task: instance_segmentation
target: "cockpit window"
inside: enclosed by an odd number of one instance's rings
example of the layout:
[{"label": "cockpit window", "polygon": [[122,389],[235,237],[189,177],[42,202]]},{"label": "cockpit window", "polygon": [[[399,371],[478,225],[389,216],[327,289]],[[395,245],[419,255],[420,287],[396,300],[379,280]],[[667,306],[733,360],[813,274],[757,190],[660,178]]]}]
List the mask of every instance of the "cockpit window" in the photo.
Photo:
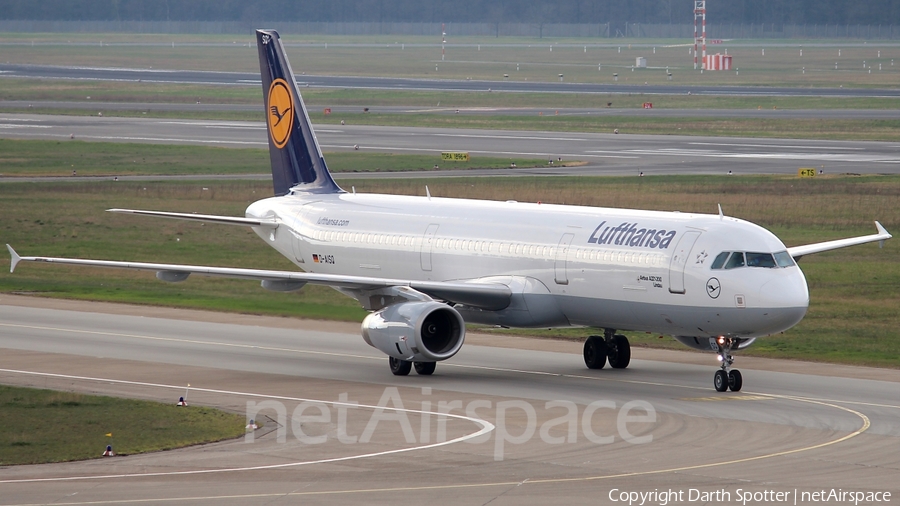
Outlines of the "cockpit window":
[{"label": "cockpit window", "polygon": [[743,267],[780,268],[790,267],[796,265],[790,254],[786,251],[782,251],[774,254],[761,252],[731,252],[727,251],[718,254],[710,267],[714,270],[725,269],[731,269]]},{"label": "cockpit window", "polygon": [[746,255],[747,265],[750,267],[754,267],[775,268],[776,264],[773,255],[768,253],[747,252]]},{"label": "cockpit window", "polygon": [[725,269],[731,269],[741,267],[745,265],[744,260],[744,256],[743,252],[734,252],[729,259],[726,265],[725,264]]},{"label": "cockpit window", "polygon": [[717,256],[712,264],[711,269],[717,270],[722,268],[730,253],[731,252],[722,252]]},{"label": "cockpit window", "polygon": [[774,253],[774,255],[776,262],[779,267],[790,267],[795,265],[794,261],[790,254],[786,251]]}]

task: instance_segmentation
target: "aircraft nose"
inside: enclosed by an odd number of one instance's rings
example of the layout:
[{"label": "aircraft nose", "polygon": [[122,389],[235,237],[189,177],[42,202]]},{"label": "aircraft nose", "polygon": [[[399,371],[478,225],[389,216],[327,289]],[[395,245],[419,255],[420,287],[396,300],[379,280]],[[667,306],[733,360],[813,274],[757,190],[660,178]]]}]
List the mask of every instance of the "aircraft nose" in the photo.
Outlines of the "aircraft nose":
[{"label": "aircraft nose", "polygon": [[763,284],[760,288],[759,299],[764,306],[775,308],[807,308],[809,303],[809,293],[805,277],[798,267],[776,271],[777,275]]},{"label": "aircraft nose", "polygon": [[805,316],[809,303],[809,295],[807,283],[805,277],[799,268],[795,267],[781,270],[773,278],[762,285],[759,294],[759,300],[763,306],[772,310],[770,314],[776,322],[770,322],[783,330],[791,327],[800,321]]}]

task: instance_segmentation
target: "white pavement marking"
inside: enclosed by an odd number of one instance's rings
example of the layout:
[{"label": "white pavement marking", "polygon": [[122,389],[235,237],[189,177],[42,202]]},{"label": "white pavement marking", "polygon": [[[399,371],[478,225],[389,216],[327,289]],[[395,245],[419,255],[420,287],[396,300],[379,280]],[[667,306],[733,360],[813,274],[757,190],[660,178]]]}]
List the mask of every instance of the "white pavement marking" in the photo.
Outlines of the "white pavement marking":
[{"label": "white pavement marking", "polygon": [[[268,146],[267,142],[257,141],[216,140],[202,139],[176,138],[137,137],[121,136],[102,136],[80,134],[76,136],[79,139],[93,139],[119,141],[137,141],[160,142],[178,144],[189,143],[213,144],[218,145],[249,145]],[[29,134],[30,136],[37,137],[64,138],[69,138],[69,134],[55,134],[50,133],[46,134]]]},{"label": "white pavement marking", "polygon": [[[588,151],[584,153],[551,153],[555,156],[561,156],[573,160],[584,157],[597,158],[610,158],[633,159],[641,158],[639,156],[617,155],[610,155],[584,154],[587,153],[596,153],[593,151]],[[520,157],[524,156],[547,157],[549,152],[520,152],[498,151],[470,150],[466,150],[470,153],[493,155],[508,155]],[[371,146],[360,146],[359,150],[382,151],[401,151],[424,152],[432,153],[436,151],[442,151],[438,148],[409,148],[393,147]],[[350,146],[344,145],[323,145],[320,147],[335,148],[350,148]],[[562,165],[553,167],[549,166],[537,168],[556,168]],[[453,149],[444,148],[444,151]]]},{"label": "white pavement marking", "polygon": [[[349,456],[307,461],[300,461],[278,464],[245,467],[145,473],[131,473],[89,476],[78,476],[46,478],[0,480],[0,484],[71,481],[124,478],[147,477],[176,476],[277,469],[354,460],[442,447],[476,438],[489,433],[495,429],[494,425],[484,420],[450,413],[441,413],[442,416],[469,421],[481,427],[478,431],[447,441],[412,447]],[[193,391],[239,396],[303,402],[313,402],[335,406],[343,406],[375,410],[387,410],[431,416],[435,412],[412,409],[369,405],[284,396],[191,387]],[[0,372],[15,374],[30,375],[75,380],[99,382],[181,390],[184,386],[78,376],[18,370],[0,369]]]},{"label": "white pavement marking", "polygon": [[[694,145],[725,146],[728,147],[754,147],[777,148],[806,149],[821,149],[821,146],[815,145],[793,145],[771,144],[759,144],[737,143],[698,142],[691,142],[687,144]],[[838,150],[863,150],[866,148],[846,147],[833,146],[829,145],[827,149]]]},{"label": "white pavement marking", "polygon": [[42,128],[46,129],[49,128],[53,128],[52,126],[44,125],[40,125],[18,124],[0,124],[0,128],[16,129],[27,128]]},{"label": "white pavement marking", "polygon": [[[821,161],[835,161],[881,163],[900,163],[900,159],[876,155],[870,156],[840,153],[790,152],[750,153],[730,153],[718,151],[694,149],[670,148],[662,148],[653,150],[640,149],[626,150],[621,152],[645,155],[670,156],[685,156],[734,159],[738,158],[749,159],[792,159],[808,161],[814,160]],[[587,151],[591,153],[601,152],[603,151]]]},{"label": "white pavement marking", "polygon": [[596,142],[598,139],[576,138],[553,137],[524,136],[502,135],[486,135],[464,134],[453,134],[431,133],[425,134],[413,134],[411,135],[418,136],[451,137],[485,139],[483,138],[496,139],[527,140],[569,141],[584,142]]}]

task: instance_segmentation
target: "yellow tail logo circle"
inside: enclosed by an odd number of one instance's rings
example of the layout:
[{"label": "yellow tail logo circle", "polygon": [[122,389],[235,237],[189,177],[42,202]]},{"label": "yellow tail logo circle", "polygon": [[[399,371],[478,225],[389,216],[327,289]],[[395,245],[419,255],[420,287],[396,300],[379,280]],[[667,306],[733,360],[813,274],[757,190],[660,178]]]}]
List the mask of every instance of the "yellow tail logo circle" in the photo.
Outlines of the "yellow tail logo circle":
[{"label": "yellow tail logo circle", "polygon": [[290,89],[287,83],[284,79],[278,78],[271,83],[268,94],[267,107],[268,126],[271,137],[276,147],[280,149],[284,147],[290,137],[294,121],[294,104]]}]

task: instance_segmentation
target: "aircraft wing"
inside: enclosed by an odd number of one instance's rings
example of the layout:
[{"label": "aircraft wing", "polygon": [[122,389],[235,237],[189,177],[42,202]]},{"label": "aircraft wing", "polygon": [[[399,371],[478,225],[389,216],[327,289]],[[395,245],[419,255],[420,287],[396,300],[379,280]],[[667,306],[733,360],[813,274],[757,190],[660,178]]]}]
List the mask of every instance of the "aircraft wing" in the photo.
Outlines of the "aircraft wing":
[{"label": "aircraft wing", "polygon": [[393,287],[407,287],[435,298],[488,310],[498,310],[506,308],[510,303],[512,292],[509,286],[497,283],[423,281],[286,271],[150,263],[28,256],[20,256],[11,246],[6,244],[11,256],[10,273],[14,272],[19,261],[25,261],[156,271],[158,278],[165,281],[183,281],[191,274],[262,281],[264,286],[285,291],[302,287],[305,283],[357,290],[374,290]]},{"label": "aircraft wing", "polygon": [[803,256],[846,247],[878,241],[883,247],[883,242],[893,236],[876,220],[877,234],[837,240],[789,248],[787,250],[790,255],[796,260]]},{"label": "aircraft wing", "polygon": [[124,209],[107,209],[108,212],[151,216],[175,219],[179,219],[220,224],[250,226],[257,226],[271,228],[277,228],[279,224],[275,219],[267,219],[245,218],[225,216],[210,215],[190,213],[182,213],[155,211]]}]

